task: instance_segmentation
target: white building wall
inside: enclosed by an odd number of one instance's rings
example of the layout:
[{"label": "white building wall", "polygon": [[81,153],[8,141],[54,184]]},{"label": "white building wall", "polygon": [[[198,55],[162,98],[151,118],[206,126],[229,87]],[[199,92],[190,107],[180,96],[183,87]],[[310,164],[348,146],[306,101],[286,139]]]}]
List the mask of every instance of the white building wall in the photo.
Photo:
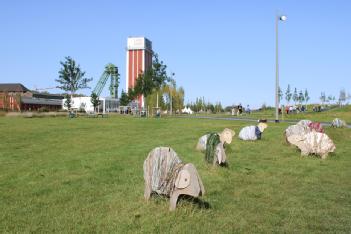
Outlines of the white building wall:
[{"label": "white building wall", "polygon": [[[77,110],[82,108],[83,109],[87,112],[94,112],[94,108],[91,102],[91,97],[74,97],[72,100],[72,108]],[[67,110],[67,107],[64,106],[66,99],[63,99],[62,104],[63,109],[66,110]],[[105,99],[104,98],[100,98],[98,99],[102,102],[104,102]]]}]

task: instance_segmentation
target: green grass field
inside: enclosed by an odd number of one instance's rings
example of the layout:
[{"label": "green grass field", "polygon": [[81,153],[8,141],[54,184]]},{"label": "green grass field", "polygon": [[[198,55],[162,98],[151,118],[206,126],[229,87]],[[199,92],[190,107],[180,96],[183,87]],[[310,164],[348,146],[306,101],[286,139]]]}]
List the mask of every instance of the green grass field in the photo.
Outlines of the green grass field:
[{"label": "green grass field", "polygon": [[[351,124],[351,105],[345,106],[341,108],[337,106],[335,106],[328,110],[321,112],[312,112],[312,105],[308,105],[308,111],[303,113],[293,114],[289,114],[283,113],[283,115],[279,115],[279,120],[293,120],[310,119],[314,121],[327,122],[331,123],[334,118],[341,118],[349,124]],[[198,115],[207,116],[226,117],[245,118],[262,119],[266,119],[275,120],[275,108],[270,108],[265,110],[259,111],[255,111],[250,114],[245,113],[240,116],[232,116],[228,113],[224,114],[225,113],[217,114],[196,114]]]},{"label": "green grass field", "polygon": [[[337,147],[336,152],[325,160],[312,157],[301,157],[299,152],[293,147],[286,144],[283,138],[283,132],[287,124],[270,124],[261,141],[253,142],[242,142],[236,136],[231,145],[233,152],[228,155],[229,168],[211,167],[205,163],[203,154],[194,150],[199,137],[210,131],[220,131],[227,127],[232,128],[238,134],[240,129],[248,123],[233,121],[171,118],[155,119],[142,119],[130,117],[113,117],[105,119],[77,118],[78,119],[56,118],[18,118],[0,117],[0,232],[110,232],[183,233],[284,232],[307,233],[316,232],[351,233],[351,129],[326,129],[327,134],[333,139]],[[150,150],[158,146],[171,146],[180,156],[184,162],[191,162],[196,166],[205,186],[206,194],[201,199],[211,205],[207,208],[185,200],[180,201],[175,212],[169,212],[169,199],[155,196],[148,203],[143,200],[143,162]]]}]

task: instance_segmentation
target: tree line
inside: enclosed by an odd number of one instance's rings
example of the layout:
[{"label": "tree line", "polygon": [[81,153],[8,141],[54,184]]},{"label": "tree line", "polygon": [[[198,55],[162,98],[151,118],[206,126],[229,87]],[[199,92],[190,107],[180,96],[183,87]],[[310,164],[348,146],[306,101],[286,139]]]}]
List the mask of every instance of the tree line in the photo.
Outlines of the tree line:
[{"label": "tree line", "polygon": [[[283,93],[280,87],[279,88],[278,92],[279,100],[280,102],[285,96],[285,98],[287,105],[290,105],[290,102],[293,101],[295,105],[300,104],[301,106],[304,102],[306,106],[307,105],[310,99],[309,93],[307,89],[298,91],[295,87],[293,92],[291,89],[290,84],[288,84],[287,88],[284,94]],[[338,101],[340,105],[341,105],[351,98],[350,94],[346,94],[345,88],[340,90],[339,98],[337,100],[336,97],[332,95],[327,95],[324,91],[320,93],[319,101],[320,99],[322,106],[326,103],[331,103],[337,101]]]},{"label": "tree line", "polygon": [[[309,93],[307,89],[298,91],[295,87],[293,93],[290,86],[290,84],[289,84],[285,92],[285,99],[287,103],[288,106],[292,100],[296,106],[299,103],[301,106],[304,102],[307,106],[307,104],[310,99]],[[280,87],[279,88],[278,93],[279,101],[281,101],[283,99],[284,95]]]},{"label": "tree line", "polygon": [[347,100],[351,99],[351,95],[348,93],[346,93],[345,89],[341,89],[339,93],[339,97],[337,100],[335,96],[331,95],[326,95],[324,91],[322,92],[319,98],[322,104],[322,105],[326,103],[331,103],[333,102],[339,104],[341,107]]},{"label": "tree line", "polygon": [[204,97],[198,97],[195,102],[191,102],[186,105],[187,107],[196,112],[206,112],[217,113],[224,112],[221,102],[212,103],[209,101],[206,102]]}]

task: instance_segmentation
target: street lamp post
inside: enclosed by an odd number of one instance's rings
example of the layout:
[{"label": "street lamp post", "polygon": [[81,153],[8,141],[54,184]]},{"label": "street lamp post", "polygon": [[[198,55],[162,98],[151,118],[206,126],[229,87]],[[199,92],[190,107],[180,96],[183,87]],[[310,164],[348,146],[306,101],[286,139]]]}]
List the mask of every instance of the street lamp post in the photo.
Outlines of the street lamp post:
[{"label": "street lamp post", "polygon": [[288,18],[284,15],[276,15],[276,21],[275,19],[276,27],[276,78],[275,97],[275,105],[276,109],[275,118],[275,122],[278,123],[279,121],[279,82],[279,61],[278,38],[278,25],[279,21],[286,21],[287,19]]}]

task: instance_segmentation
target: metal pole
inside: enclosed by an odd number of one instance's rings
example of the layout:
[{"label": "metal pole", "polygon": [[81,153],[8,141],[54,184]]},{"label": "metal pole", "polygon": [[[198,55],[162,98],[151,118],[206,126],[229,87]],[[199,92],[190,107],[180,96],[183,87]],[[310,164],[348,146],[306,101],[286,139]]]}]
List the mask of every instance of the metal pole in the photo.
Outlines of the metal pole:
[{"label": "metal pole", "polygon": [[279,105],[279,98],[278,94],[279,90],[279,61],[278,44],[278,30],[279,16],[277,15],[275,16],[276,20],[276,79],[275,96],[275,108],[276,106],[275,115],[275,122],[278,123],[279,121],[279,111],[278,113]]},{"label": "metal pole", "polygon": [[170,115],[172,115],[172,95],[170,92]]},{"label": "metal pole", "polygon": [[103,114],[105,114],[105,104],[106,106],[105,100],[107,99],[104,99],[102,103],[103,103]]},{"label": "metal pole", "polygon": [[157,102],[156,106],[158,109],[159,106],[159,102],[158,104],[159,100],[158,91],[157,92]]}]

